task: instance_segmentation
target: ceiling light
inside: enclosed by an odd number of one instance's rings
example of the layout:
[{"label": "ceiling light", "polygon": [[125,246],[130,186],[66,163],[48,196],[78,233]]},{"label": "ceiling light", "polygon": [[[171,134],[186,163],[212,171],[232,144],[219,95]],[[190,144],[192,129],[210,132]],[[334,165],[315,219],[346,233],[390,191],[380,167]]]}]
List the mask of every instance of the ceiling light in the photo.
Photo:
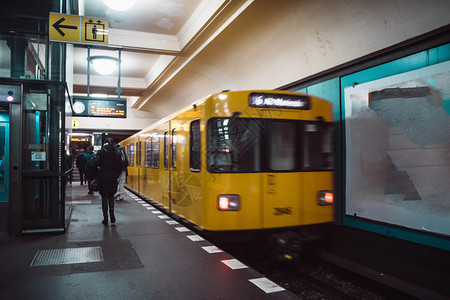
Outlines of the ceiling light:
[{"label": "ceiling light", "polygon": [[104,3],[109,7],[114,10],[121,11],[125,11],[129,9],[134,6],[137,1],[138,0],[103,0]]},{"label": "ceiling light", "polygon": [[92,56],[91,55],[90,60],[93,65],[95,70],[99,73],[103,75],[107,75],[111,74],[116,70],[118,63],[118,59],[113,57],[103,56]]}]

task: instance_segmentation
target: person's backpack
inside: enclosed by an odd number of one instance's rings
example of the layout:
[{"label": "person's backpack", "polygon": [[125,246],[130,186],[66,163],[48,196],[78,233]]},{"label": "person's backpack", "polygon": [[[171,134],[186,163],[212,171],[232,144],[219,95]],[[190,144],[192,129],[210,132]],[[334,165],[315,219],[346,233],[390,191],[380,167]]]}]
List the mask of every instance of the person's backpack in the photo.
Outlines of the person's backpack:
[{"label": "person's backpack", "polygon": [[85,171],[90,172],[97,170],[99,165],[98,158],[98,156],[97,155],[92,153],[88,153],[86,158]]},{"label": "person's backpack", "polygon": [[124,149],[119,147],[117,150],[118,150],[121,160],[121,165],[122,169],[126,168],[129,165],[128,160],[125,153]]}]

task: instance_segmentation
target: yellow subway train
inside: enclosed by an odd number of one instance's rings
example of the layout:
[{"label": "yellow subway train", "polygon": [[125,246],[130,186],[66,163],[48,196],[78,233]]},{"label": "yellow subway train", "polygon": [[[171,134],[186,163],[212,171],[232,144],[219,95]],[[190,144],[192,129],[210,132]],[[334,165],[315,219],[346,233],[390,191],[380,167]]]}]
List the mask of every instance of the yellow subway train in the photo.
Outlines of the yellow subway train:
[{"label": "yellow subway train", "polygon": [[307,95],[292,92],[271,90],[255,90],[251,91],[226,91],[208,96],[140,131],[119,143],[125,150],[130,164],[126,184],[128,188],[158,204],[166,210],[207,231],[226,231],[257,230],[292,227],[331,222],[333,218],[333,148],[332,104],[328,101]]}]

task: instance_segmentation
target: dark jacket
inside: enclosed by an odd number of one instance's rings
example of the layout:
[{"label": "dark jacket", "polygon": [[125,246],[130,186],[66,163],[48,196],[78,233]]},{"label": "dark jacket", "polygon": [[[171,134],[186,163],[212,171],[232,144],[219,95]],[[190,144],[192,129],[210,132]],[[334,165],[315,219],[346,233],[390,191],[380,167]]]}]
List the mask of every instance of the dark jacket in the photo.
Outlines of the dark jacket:
[{"label": "dark jacket", "polygon": [[113,145],[105,144],[102,148],[98,153],[99,163],[99,169],[100,169],[98,178],[99,180],[99,191],[101,195],[108,193],[116,193],[118,184],[117,180],[121,172],[121,160],[119,155],[117,151]]},{"label": "dark jacket", "polygon": [[77,157],[76,158],[76,166],[80,171],[84,171],[83,162],[84,153],[79,153]]}]

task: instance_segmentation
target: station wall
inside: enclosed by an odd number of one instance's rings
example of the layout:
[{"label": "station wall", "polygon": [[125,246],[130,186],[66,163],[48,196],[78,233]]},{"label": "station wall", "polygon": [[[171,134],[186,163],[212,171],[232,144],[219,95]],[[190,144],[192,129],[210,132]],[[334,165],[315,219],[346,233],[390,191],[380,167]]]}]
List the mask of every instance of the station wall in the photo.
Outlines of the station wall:
[{"label": "station wall", "polygon": [[273,89],[332,68],[430,31],[448,24],[448,16],[446,12],[450,10],[450,2],[437,0],[427,1],[414,0],[374,1],[341,0],[333,1],[327,0],[309,1],[287,0],[276,1],[266,0],[256,0],[245,10],[181,71],[152,97],[143,108],[163,117],[209,94],[228,89],[234,90],[251,89]]}]

